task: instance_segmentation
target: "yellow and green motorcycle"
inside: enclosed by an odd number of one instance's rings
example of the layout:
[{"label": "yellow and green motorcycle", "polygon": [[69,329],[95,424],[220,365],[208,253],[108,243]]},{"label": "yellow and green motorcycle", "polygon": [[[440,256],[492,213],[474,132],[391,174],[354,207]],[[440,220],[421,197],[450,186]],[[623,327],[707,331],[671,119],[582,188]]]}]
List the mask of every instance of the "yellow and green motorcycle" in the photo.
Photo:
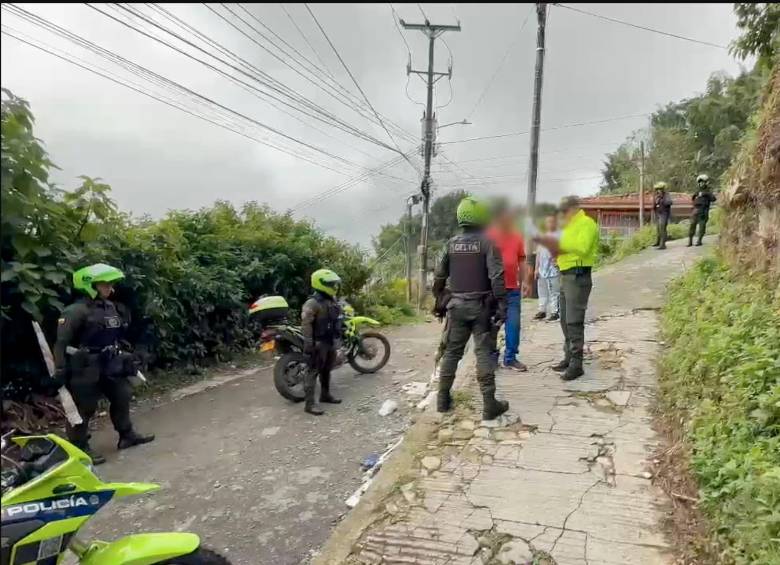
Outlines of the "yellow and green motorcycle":
[{"label": "yellow and green motorcycle", "polygon": [[16,437],[7,442],[3,437],[2,456],[2,534],[1,565],[57,565],[64,562],[66,550],[72,551],[82,565],[150,565],[154,564],[203,565],[229,565],[228,561],[216,553],[201,546],[199,537],[191,533],[148,533],[128,536],[112,542],[93,541],[85,542],[75,537],[78,530],[96,513],[114,498],[147,493],[159,489],[158,485],[147,483],[105,483],[95,475],[88,455],[61,437],[50,435]]}]

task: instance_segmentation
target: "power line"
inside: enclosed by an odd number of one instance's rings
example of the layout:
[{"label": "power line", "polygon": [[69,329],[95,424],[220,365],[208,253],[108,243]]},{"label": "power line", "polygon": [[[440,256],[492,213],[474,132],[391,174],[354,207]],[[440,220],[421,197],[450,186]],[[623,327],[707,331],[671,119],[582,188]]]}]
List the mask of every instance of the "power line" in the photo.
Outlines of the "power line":
[{"label": "power line", "polygon": [[394,7],[392,3],[387,3],[391,10],[393,18],[394,24],[406,47],[409,57],[410,63],[411,65],[411,58],[412,56],[411,49],[406,38],[401,29],[398,23],[399,18]]},{"label": "power line", "polygon": [[134,91],[142,95],[155,100],[197,118],[242,136],[246,138],[323,168],[342,174],[343,172],[269,142],[255,137],[222,123],[216,121],[208,117],[176,104],[175,102],[156,95],[135,84],[117,78],[104,69],[90,67],[83,59],[67,54],[58,53],[50,46],[43,44],[36,44],[32,40],[21,37],[22,33],[5,25],[2,33],[20,42],[103,78]]},{"label": "power line", "polygon": [[428,18],[423,9],[420,3],[418,3],[416,4],[420,12],[423,17],[424,21],[428,22]]},{"label": "power line", "polygon": [[[643,114],[636,114],[617,117],[600,120],[567,124],[542,129],[541,131],[548,131],[601,124],[606,123],[634,118],[651,116],[648,112]],[[440,142],[441,145],[448,144],[462,143],[476,141],[509,137],[528,134],[530,131],[522,131],[488,136],[484,136],[446,142]]]},{"label": "power line", "polygon": [[629,22],[594,13],[570,6],[561,4],[553,3],[552,5],[603,20],[658,34],[690,42],[717,48],[727,50],[727,46],[721,45],[676,34],[653,28],[643,26]]},{"label": "power line", "polygon": [[474,113],[481,103],[489,90],[504,64],[512,49],[516,46],[520,39],[520,34],[524,28],[531,14],[534,10],[534,6],[532,5],[521,25],[517,33],[517,36],[514,41],[510,43],[501,60],[482,92],[480,94],[474,106],[465,119],[470,120]]},{"label": "power line", "polygon": [[[362,170],[362,166],[345,159],[287,134],[256,120],[182,85],[97,45],[37,15],[11,4],[4,4],[3,8],[9,10],[16,15],[35,25],[39,26],[123,67],[131,72],[163,87],[172,88],[195,99],[200,103],[212,108],[216,107],[220,110],[262,129],[278,134],[282,138],[287,139],[330,158]],[[123,24],[156,41],[162,41],[157,38],[91,6],[102,14]],[[218,72],[225,74],[215,67],[203,62]],[[287,151],[291,155],[298,154]]]},{"label": "power line", "polygon": [[324,37],[359,91],[370,108],[398,151],[415,171],[419,174],[420,172],[418,168],[401,150],[396,140],[390,132],[382,119],[371,103],[367,96],[332,42],[309,6],[305,3],[304,5]]}]

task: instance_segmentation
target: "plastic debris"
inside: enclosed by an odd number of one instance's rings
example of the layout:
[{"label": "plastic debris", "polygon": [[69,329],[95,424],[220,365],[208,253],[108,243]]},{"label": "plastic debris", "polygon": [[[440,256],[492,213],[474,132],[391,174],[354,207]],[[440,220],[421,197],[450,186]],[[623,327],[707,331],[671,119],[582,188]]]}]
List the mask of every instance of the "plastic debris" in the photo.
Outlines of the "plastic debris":
[{"label": "plastic debris", "polygon": [[376,453],[372,453],[365,457],[361,463],[361,469],[365,471],[371,469],[377,465],[379,461],[380,456]]},{"label": "plastic debris", "polygon": [[398,404],[395,400],[389,399],[384,401],[379,410],[379,415],[386,416],[396,411]]}]

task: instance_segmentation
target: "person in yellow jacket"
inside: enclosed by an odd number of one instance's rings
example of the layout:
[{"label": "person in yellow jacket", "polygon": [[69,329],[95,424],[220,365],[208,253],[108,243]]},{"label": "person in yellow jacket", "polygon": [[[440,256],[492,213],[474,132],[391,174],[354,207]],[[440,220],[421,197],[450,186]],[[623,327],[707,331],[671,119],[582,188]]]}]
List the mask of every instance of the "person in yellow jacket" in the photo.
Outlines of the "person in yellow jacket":
[{"label": "person in yellow jacket", "polygon": [[595,263],[599,240],[599,225],[581,209],[579,199],[573,195],[562,200],[559,210],[563,217],[563,229],[558,240],[551,236],[535,236],[534,241],[544,246],[557,256],[556,261],[561,274],[560,320],[564,340],[564,359],[552,368],[562,373],[562,380],[573,380],[583,375],[584,326],[585,314],[592,285],[591,271]]}]

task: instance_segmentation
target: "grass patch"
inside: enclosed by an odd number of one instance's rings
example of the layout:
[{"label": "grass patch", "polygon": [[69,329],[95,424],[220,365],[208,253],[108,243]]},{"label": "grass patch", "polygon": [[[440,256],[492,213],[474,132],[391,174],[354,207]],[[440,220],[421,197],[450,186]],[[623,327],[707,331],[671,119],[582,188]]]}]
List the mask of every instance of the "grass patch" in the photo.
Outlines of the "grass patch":
[{"label": "grass patch", "polygon": [[[630,237],[622,238],[615,236],[601,238],[597,257],[596,268],[616,262],[650,247],[655,244],[657,235],[656,226],[652,224],[648,224],[633,233]],[[688,237],[689,222],[685,221],[680,223],[670,223],[667,227],[667,241]]]},{"label": "grass patch", "polygon": [[705,259],[672,284],[662,314],[663,337],[670,345],[661,362],[660,408],[671,421],[682,422],[682,437],[691,455],[691,469],[698,483],[700,507],[709,522],[712,542],[718,548],[722,562],[739,564],[780,563],[780,290],[757,277],[745,278],[716,259]]},{"label": "grass patch", "polygon": [[467,410],[474,410],[474,402],[473,395],[469,391],[460,389],[462,390],[454,390],[451,394],[453,405],[457,408],[461,408]]}]

